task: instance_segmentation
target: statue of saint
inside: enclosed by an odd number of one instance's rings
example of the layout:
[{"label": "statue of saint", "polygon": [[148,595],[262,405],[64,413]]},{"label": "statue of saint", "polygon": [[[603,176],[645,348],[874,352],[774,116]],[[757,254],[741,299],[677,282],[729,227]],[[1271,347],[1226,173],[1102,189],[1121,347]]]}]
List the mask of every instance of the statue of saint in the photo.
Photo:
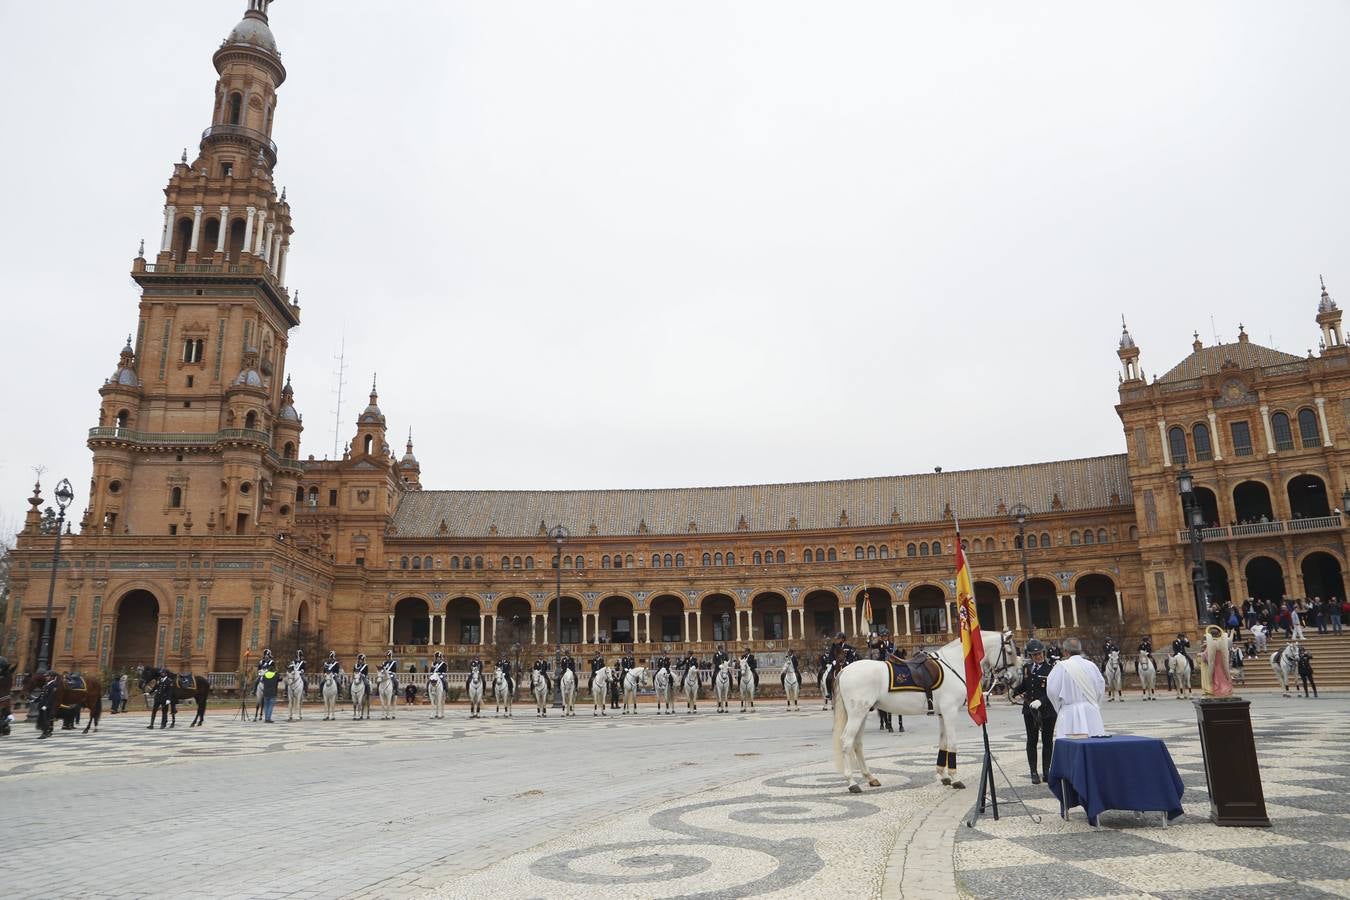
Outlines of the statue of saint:
[{"label": "statue of saint", "polygon": [[1231,640],[1223,629],[1215,624],[1205,627],[1204,644],[1201,656],[1201,674],[1202,690],[1205,695],[1222,698],[1232,696],[1233,688],[1229,664]]}]

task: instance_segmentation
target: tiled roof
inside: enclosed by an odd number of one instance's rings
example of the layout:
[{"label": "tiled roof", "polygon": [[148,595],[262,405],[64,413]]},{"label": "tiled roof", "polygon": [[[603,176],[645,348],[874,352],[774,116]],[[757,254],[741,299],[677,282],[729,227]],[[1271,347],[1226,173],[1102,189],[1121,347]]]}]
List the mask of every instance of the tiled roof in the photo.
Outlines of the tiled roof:
[{"label": "tiled roof", "polygon": [[1301,361],[1301,357],[1245,341],[1200,348],[1193,352],[1165,374],[1158,378],[1160,382],[1176,382],[1217,373],[1229,359],[1244,370]]},{"label": "tiled roof", "polygon": [[742,516],[750,532],[790,530],[793,517],[800,530],[840,528],[841,513],[848,515],[847,528],[889,525],[895,512],[902,523],[941,521],[949,497],[957,498],[956,511],[964,520],[999,515],[1000,500],[1008,507],[1022,501],[1035,513],[1050,512],[1057,494],[1063,511],[1109,507],[1114,494],[1122,504],[1132,502],[1125,454],[1002,468],[818,482],[694,488],[551,491],[405,491],[393,520],[398,536],[484,537],[494,533],[506,537],[537,537],[541,521],[548,528],[561,521],[577,537],[587,536],[593,523],[596,535],[635,535],[644,525],[649,534],[689,534],[691,521],[701,534],[736,532]]}]

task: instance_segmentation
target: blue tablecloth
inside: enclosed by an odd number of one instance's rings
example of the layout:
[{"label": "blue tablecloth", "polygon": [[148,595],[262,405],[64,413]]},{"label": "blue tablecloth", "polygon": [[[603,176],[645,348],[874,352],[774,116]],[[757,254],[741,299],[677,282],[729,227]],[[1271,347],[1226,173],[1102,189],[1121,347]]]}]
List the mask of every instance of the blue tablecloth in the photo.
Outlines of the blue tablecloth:
[{"label": "blue tablecloth", "polygon": [[1047,780],[1053,793],[1060,799],[1062,811],[1081,805],[1094,826],[1100,813],[1106,809],[1141,811],[1164,811],[1170,821],[1182,814],[1181,800],[1184,785],[1164,742],[1158,739],[1138,736],[1118,735],[1109,737],[1062,739],[1055,741],[1052,761]]}]

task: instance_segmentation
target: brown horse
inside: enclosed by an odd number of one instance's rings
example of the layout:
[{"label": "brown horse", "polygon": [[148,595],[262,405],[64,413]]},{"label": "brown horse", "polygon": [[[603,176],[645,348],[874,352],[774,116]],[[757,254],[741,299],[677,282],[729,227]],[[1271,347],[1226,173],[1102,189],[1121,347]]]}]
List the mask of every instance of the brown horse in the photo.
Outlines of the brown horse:
[{"label": "brown horse", "polygon": [[[159,692],[155,690],[159,679],[166,676],[171,679],[172,688],[163,690],[175,716],[176,716],[176,701],[190,699],[196,703],[197,712],[189,727],[204,724],[207,698],[210,690],[209,680],[202,676],[191,676],[194,684],[191,688],[182,686],[178,675],[166,669],[147,666],[142,668],[139,677],[139,686],[142,691],[149,691],[155,695],[157,707],[161,698]],[[152,711],[152,725],[156,714],[157,708]]]},{"label": "brown horse", "polygon": [[96,732],[102,711],[102,687],[99,678],[86,676],[76,676],[82,679],[83,687],[74,687],[66,681],[72,673],[59,674],[53,696],[54,715],[63,720],[63,731],[73,727],[74,712],[66,713],[65,710],[83,708],[89,711],[89,720],[83,732],[87,734],[92,727]]}]

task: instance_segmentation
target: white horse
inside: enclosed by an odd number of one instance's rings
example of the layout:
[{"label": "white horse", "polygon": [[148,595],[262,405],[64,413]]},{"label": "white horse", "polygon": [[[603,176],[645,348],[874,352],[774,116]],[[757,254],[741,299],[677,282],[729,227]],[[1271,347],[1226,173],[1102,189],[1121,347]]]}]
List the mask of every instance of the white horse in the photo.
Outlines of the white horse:
[{"label": "white horse", "polygon": [[691,665],[686,671],[682,684],[682,688],[686,701],[686,714],[692,714],[697,712],[697,700],[701,681],[701,677],[696,666]]},{"label": "white horse", "polygon": [[353,707],[353,720],[368,719],[370,715],[370,694],[368,681],[359,675],[352,678],[351,695]]},{"label": "white horse", "polygon": [[574,672],[570,669],[565,669],[561,676],[561,688],[564,716],[575,716],[576,678]]},{"label": "white horse", "polygon": [[444,676],[439,673],[431,673],[428,677],[427,687],[429,699],[433,708],[433,719],[444,719],[445,703],[447,692]]},{"label": "white horse", "polygon": [[719,663],[718,669],[714,677],[714,687],[717,704],[717,713],[729,712],[729,701],[731,678],[729,669],[730,661]]},{"label": "white horse", "polygon": [[302,720],[302,708],[305,697],[305,679],[302,673],[292,665],[288,669],[285,682],[287,691],[288,711],[288,721]]},{"label": "white horse", "polygon": [[549,691],[547,682],[542,672],[535,670],[531,674],[531,693],[536,705],[536,717],[543,717],[547,715]]},{"label": "white horse", "polygon": [[512,717],[512,709],[513,693],[510,689],[504,670],[499,666],[496,671],[493,687],[493,694],[496,707],[494,716],[500,715],[504,705],[506,717]]},{"label": "white horse", "polygon": [[792,665],[790,659],[784,662],[782,673],[787,709],[800,711],[799,698],[800,686],[796,672]]},{"label": "white horse", "polygon": [[1182,699],[1191,695],[1192,688],[1191,683],[1192,679],[1193,665],[1191,658],[1184,651],[1171,656],[1168,660],[1168,670],[1172,677],[1174,687],[1177,693],[1177,699]]},{"label": "white horse", "polygon": [[484,692],[484,680],[482,676],[481,667],[477,662],[472,667],[466,684],[468,697],[470,705],[470,718],[476,718],[481,716]]},{"label": "white horse", "polygon": [[1156,700],[1155,690],[1157,673],[1152,657],[1147,651],[1141,650],[1138,655],[1136,669],[1140,682],[1144,700]]},{"label": "white horse", "polygon": [[741,711],[745,711],[747,701],[751,712],[755,712],[754,703],[756,684],[756,674],[747,666],[742,664],[738,667],[737,674]]},{"label": "white horse", "polygon": [[1283,649],[1272,654],[1270,658],[1270,664],[1281,686],[1284,697],[1292,696],[1290,692],[1294,682],[1299,654],[1298,644],[1291,643],[1286,645]]},{"label": "white horse", "polygon": [[[832,745],[836,767],[847,779],[850,793],[862,792],[854,768],[858,769],[871,787],[881,783],[870,772],[863,754],[863,734],[870,710],[874,708],[898,715],[924,716],[928,707],[923,691],[890,691],[890,672],[885,662],[863,659],[850,664],[840,672],[835,685],[835,707]],[[932,700],[939,719],[939,746],[936,771],[941,783],[957,788],[965,787],[956,777],[956,725],[966,715],[966,689],[961,641],[956,640],[929,654],[937,659],[944,677],[932,691]],[[1010,630],[1001,634],[982,632],[985,672],[996,677],[1008,668],[1021,665]]]},{"label": "white horse", "polygon": [[662,714],[662,707],[664,704],[666,714],[673,714],[674,677],[668,668],[664,666],[657,671],[655,678],[656,710],[658,715]]},{"label": "white horse", "polygon": [[382,719],[395,719],[395,702],[396,696],[393,683],[393,678],[388,670],[382,669],[378,672],[376,687],[380,703]]},{"label": "white horse", "polygon": [[628,714],[630,702],[632,707],[632,711],[635,715],[639,713],[638,704],[638,690],[645,685],[646,673],[646,667],[635,667],[626,673],[622,687],[623,705],[622,715]]},{"label": "white horse", "polygon": [[1108,702],[1114,702],[1118,694],[1121,702],[1124,702],[1123,689],[1123,666],[1120,660],[1120,651],[1112,650],[1109,654],[1104,673],[1104,678],[1107,688]]},{"label": "white horse", "polygon": [[320,691],[323,700],[325,713],[324,717],[325,721],[336,719],[336,706],[338,694],[338,688],[336,676],[332,673],[325,672],[322,676]]},{"label": "white horse", "polygon": [[612,670],[607,666],[602,666],[594,675],[591,690],[593,702],[593,717],[598,709],[600,715],[607,716],[607,705],[610,686],[613,676]]}]

